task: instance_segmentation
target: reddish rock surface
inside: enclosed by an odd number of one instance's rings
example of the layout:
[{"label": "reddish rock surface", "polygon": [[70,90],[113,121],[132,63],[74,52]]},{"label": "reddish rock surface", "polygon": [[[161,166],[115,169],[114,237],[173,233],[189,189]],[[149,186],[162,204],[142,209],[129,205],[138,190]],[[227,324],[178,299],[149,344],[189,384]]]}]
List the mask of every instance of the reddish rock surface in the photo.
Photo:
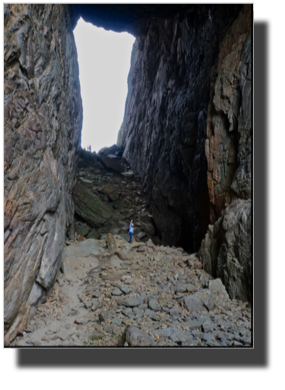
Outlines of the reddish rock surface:
[{"label": "reddish rock surface", "polygon": [[217,65],[217,76],[213,82],[207,120],[207,138],[205,144],[205,151],[208,165],[207,180],[210,203],[210,222],[213,226],[209,229],[203,242],[199,253],[204,269],[214,276],[222,279],[231,297],[248,301],[252,300],[251,287],[252,272],[251,211],[251,184],[252,180],[251,171],[252,130],[251,105],[251,7],[246,5],[227,33],[221,44],[221,49]]}]

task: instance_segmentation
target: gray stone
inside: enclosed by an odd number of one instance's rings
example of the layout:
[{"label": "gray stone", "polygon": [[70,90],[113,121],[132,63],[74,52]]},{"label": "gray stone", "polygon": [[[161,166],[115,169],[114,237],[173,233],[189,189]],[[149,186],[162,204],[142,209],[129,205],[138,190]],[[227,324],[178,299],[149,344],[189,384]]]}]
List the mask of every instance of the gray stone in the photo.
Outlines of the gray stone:
[{"label": "gray stone", "polygon": [[148,334],[147,333],[142,331],[136,327],[134,326],[130,326],[127,328],[126,335],[126,339],[127,343],[131,346],[150,346],[152,341]]},{"label": "gray stone", "polygon": [[149,306],[145,303],[144,303],[140,305],[139,304],[138,308],[143,311],[145,311],[148,307]]},{"label": "gray stone", "polygon": [[234,340],[233,343],[234,346],[243,346],[243,344],[239,342]]},{"label": "gray stone", "polygon": [[166,338],[170,337],[171,333],[172,333],[172,329],[169,327],[170,328],[158,329],[153,331],[153,334],[158,335],[161,337]]},{"label": "gray stone", "polygon": [[135,312],[135,318],[138,319],[143,317],[144,315],[144,311],[142,310],[133,311]]},{"label": "gray stone", "polygon": [[153,294],[148,294],[147,297],[147,302],[148,304],[150,300],[155,299],[156,299],[156,296]]},{"label": "gray stone", "polygon": [[225,287],[222,282],[220,278],[217,279],[209,281],[209,290],[213,293],[217,294],[218,295],[223,295],[227,298],[229,298],[228,294],[226,291]]},{"label": "gray stone", "polygon": [[182,293],[188,291],[187,288],[188,288],[188,284],[182,283],[177,283],[176,288],[176,292],[178,293]]},{"label": "gray stone", "polygon": [[221,345],[213,339],[211,339],[206,341],[206,345],[212,347],[218,347]]},{"label": "gray stone", "polygon": [[195,292],[199,289],[197,287],[192,284],[188,284],[187,287],[187,291],[193,293],[191,292]]},{"label": "gray stone", "polygon": [[171,333],[170,337],[173,342],[177,343],[181,343],[185,341],[186,340],[186,336],[184,332],[180,329],[176,328],[171,328]]},{"label": "gray stone", "polygon": [[202,326],[204,333],[206,333],[211,332],[214,328],[214,324],[209,320],[205,320],[207,321],[203,322]]},{"label": "gray stone", "polygon": [[195,319],[191,319],[193,320],[186,321],[182,324],[182,328],[185,329],[192,330],[197,329],[201,330],[202,322],[203,324],[204,319],[198,319],[200,320]]},{"label": "gray stone", "polygon": [[151,299],[148,303],[150,309],[156,311],[160,310],[160,306],[157,300],[155,299]]},{"label": "gray stone", "polygon": [[122,288],[121,286],[121,291],[125,294],[129,294],[130,292],[130,290],[128,286],[123,286]]},{"label": "gray stone", "polygon": [[112,319],[112,323],[116,325],[121,325],[122,321],[120,317],[116,316]]},{"label": "gray stone", "polygon": [[93,292],[92,296],[96,298],[101,298],[99,297],[103,294],[98,290],[97,290]]},{"label": "gray stone", "polygon": [[104,328],[104,331],[111,334],[116,336],[120,334],[120,329],[116,324],[112,323],[111,324],[107,324]]},{"label": "gray stone", "polygon": [[141,305],[143,302],[143,297],[128,297],[130,298],[125,298],[120,301],[121,306],[134,307]]},{"label": "gray stone", "polygon": [[122,291],[118,288],[117,288],[112,291],[112,295],[117,296],[118,296],[122,295]]},{"label": "gray stone", "polygon": [[154,311],[150,309],[146,309],[144,313],[145,317],[146,316],[154,315],[156,313]]},{"label": "gray stone", "polygon": [[105,322],[112,318],[111,312],[108,310],[103,310],[99,316],[99,320],[102,322],[104,321]]},{"label": "gray stone", "polygon": [[207,310],[210,311],[214,310],[215,306],[215,303],[213,299],[210,295],[206,294],[202,294],[199,296],[201,301]]},{"label": "gray stone", "polygon": [[190,295],[183,298],[184,303],[190,313],[191,312],[196,311],[196,312],[204,310],[204,307],[199,296],[195,295]]},{"label": "gray stone", "polygon": [[215,339],[214,335],[211,333],[202,333],[201,336],[201,340],[206,341],[206,342],[211,340],[212,341],[216,340]]},{"label": "gray stone", "polygon": [[122,311],[122,312],[125,316],[129,317],[133,317],[134,315],[133,310],[130,308],[128,308]]},{"label": "gray stone", "polygon": [[76,319],[76,323],[82,325],[83,325],[87,324],[90,320],[90,319],[86,317],[84,317]]},{"label": "gray stone", "polygon": [[193,329],[191,333],[195,339],[201,338],[200,337],[201,333],[197,330],[195,329],[194,330]]},{"label": "gray stone", "polygon": [[169,312],[170,316],[174,318],[175,319],[176,319],[180,316],[181,312],[181,310],[179,308],[175,307],[173,307]]},{"label": "gray stone", "polygon": [[247,344],[251,345],[251,337],[242,337],[240,341],[244,344]]}]

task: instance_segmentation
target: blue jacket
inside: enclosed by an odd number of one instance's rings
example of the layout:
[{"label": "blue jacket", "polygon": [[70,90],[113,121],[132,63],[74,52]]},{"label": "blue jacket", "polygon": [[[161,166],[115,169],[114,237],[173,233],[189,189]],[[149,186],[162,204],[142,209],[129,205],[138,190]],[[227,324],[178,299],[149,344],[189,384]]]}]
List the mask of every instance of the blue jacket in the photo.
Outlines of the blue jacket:
[{"label": "blue jacket", "polygon": [[130,227],[129,232],[129,233],[133,233],[134,231],[134,227]]}]

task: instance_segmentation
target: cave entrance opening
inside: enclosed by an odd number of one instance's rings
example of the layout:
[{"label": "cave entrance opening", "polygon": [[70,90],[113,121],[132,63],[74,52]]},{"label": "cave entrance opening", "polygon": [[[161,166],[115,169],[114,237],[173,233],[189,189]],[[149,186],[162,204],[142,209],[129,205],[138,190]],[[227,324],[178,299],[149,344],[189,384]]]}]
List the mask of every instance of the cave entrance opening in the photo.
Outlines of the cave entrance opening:
[{"label": "cave entrance opening", "polygon": [[121,33],[117,33],[99,28],[89,23],[80,18],[74,30],[74,35],[78,53],[79,73],[83,111],[83,122],[81,138],[81,147],[85,149],[98,152],[101,148],[111,146],[117,142],[117,137],[123,120],[127,90],[127,79],[130,67],[130,61],[132,48],[135,38],[130,34],[125,32]]}]

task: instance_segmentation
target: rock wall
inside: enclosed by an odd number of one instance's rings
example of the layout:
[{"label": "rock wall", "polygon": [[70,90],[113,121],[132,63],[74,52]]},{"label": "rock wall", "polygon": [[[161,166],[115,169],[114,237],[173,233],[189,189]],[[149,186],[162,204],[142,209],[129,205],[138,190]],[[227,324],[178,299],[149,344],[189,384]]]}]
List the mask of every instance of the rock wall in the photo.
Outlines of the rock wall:
[{"label": "rock wall", "polygon": [[[234,5],[114,5],[6,4],[4,8],[4,137],[5,143],[4,234],[5,346],[23,329],[39,302],[49,294],[61,265],[65,236],[72,237],[74,208],[71,196],[73,189],[82,121],[82,108],[76,50],[72,30],[80,16],[96,25],[117,31],[127,31],[136,35],[129,78],[129,90],[121,140],[125,150],[124,154],[134,171],[139,174],[146,190],[157,230],[164,244],[182,245],[186,250],[197,251],[210,223],[210,229],[202,246],[204,253],[216,253],[209,259],[200,250],[200,256],[205,268],[209,267],[226,282],[229,290],[233,277],[238,277],[237,270],[246,278],[250,271],[248,246],[244,246],[245,235],[236,240],[237,232],[250,227],[250,152],[251,148],[250,95],[250,6]],[[230,296],[236,296],[240,289],[237,281]],[[247,271],[242,273],[237,264],[247,264]],[[228,223],[227,215],[234,216],[234,224]],[[241,255],[240,247],[246,248]]]},{"label": "rock wall", "polygon": [[251,222],[251,185],[252,181],[251,168],[251,142],[252,132],[251,113],[252,109],[251,102],[252,89],[251,84],[251,17],[250,6],[245,6],[231,27],[222,42],[217,67],[217,76],[213,81],[207,119],[207,136],[205,144],[205,149],[208,166],[207,176],[210,204],[210,226],[205,238],[202,243],[199,253],[204,269],[216,277],[220,277],[223,281],[231,298],[239,299],[251,302],[252,257]]},{"label": "rock wall", "polygon": [[[251,261],[250,218],[251,208],[249,204],[251,197],[251,93],[251,6],[196,6],[167,20],[154,19],[149,26],[147,34],[137,37],[132,54],[131,68],[128,80],[128,94],[120,144],[125,147],[124,155],[135,172],[139,174],[148,194],[148,199],[157,229],[164,244],[180,245],[191,251],[197,251],[206,232],[207,236],[201,247],[205,249],[207,240],[209,257],[205,256],[205,250],[200,250],[200,257],[206,270],[221,277],[225,283],[232,298],[249,300],[251,281],[249,266]],[[227,247],[228,225],[219,218],[226,218],[225,213],[235,216],[237,230],[234,234],[232,245]],[[211,232],[207,233],[209,223],[222,227],[214,244],[210,238]],[[245,225],[246,236],[234,237]],[[245,246],[246,255],[243,257],[238,249],[238,245]],[[247,201],[232,204],[237,198]],[[240,277],[244,265],[244,277]],[[240,279],[246,279],[246,286]],[[217,255],[221,253],[217,265]],[[232,209],[226,209],[230,204]]]},{"label": "rock wall", "polygon": [[5,332],[5,345],[19,332],[21,332],[38,303],[51,289],[62,261],[62,253],[66,231],[72,235],[73,207],[71,196],[73,182],[75,174],[76,150],[80,143],[80,134],[82,122],[82,109],[76,48],[67,7],[63,5],[13,4],[5,5],[4,80],[4,135],[5,145],[4,166],[5,174],[4,207],[5,216],[4,227],[4,242]]}]

